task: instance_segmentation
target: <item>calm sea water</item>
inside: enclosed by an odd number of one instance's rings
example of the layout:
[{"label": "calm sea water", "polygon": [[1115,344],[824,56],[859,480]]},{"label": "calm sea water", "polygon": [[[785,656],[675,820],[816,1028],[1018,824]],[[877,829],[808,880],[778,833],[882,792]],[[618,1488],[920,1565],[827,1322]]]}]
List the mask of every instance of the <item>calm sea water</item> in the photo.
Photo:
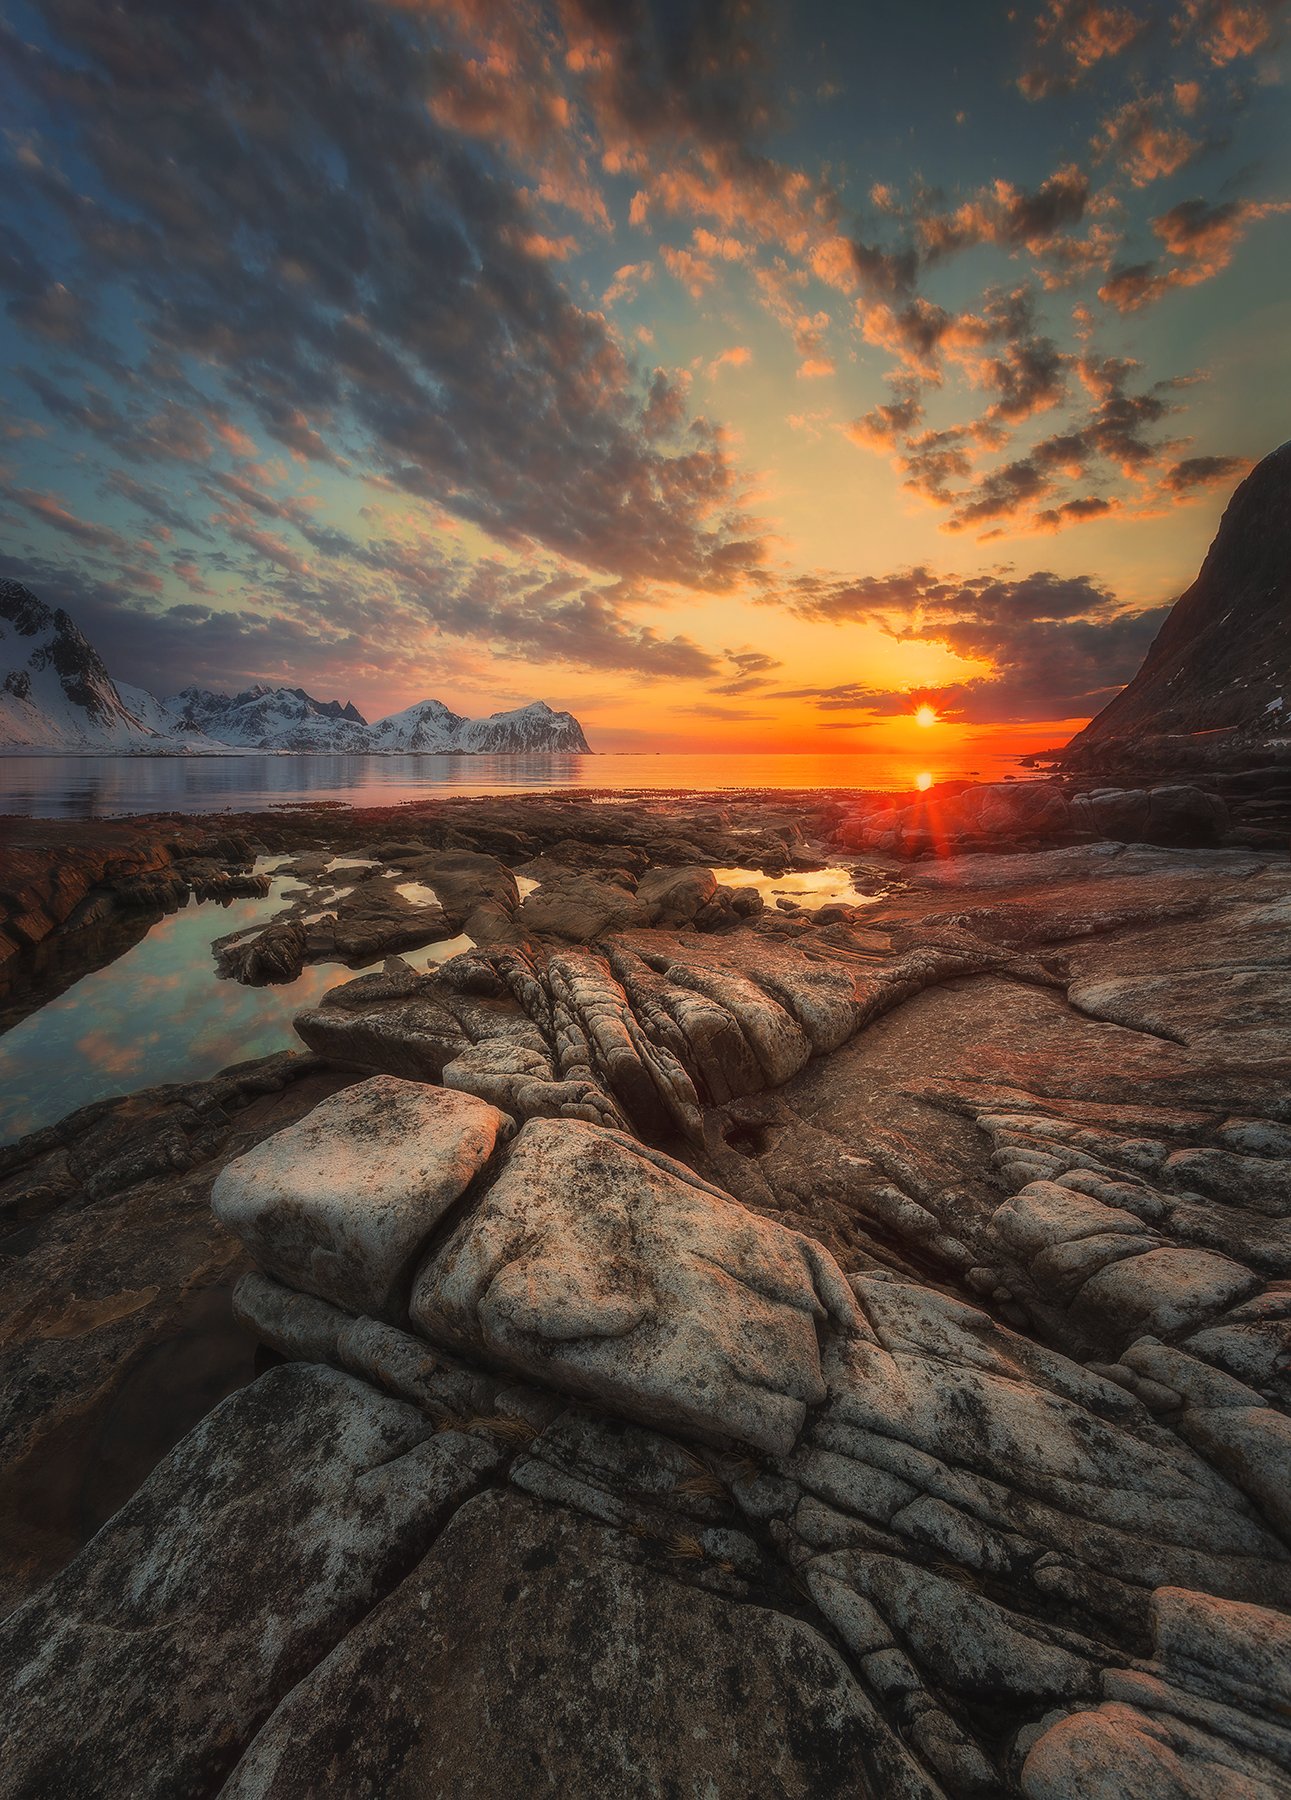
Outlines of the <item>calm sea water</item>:
[{"label": "calm sea water", "polygon": [[937,780],[974,776],[989,780],[1022,773],[1016,757],[962,750],[940,758],[929,750],[922,761],[877,753],[779,755],[689,754],[562,756],[438,756],[242,755],[186,758],[129,756],[0,756],[0,812],[65,819],[160,811],[199,813],[254,810],[306,801],[338,801],[358,805],[389,805],[442,793],[476,795],[587,788],[615,791],[706,791],[748,788],[850,788],[897,791],[912,788],[921,772]]}]

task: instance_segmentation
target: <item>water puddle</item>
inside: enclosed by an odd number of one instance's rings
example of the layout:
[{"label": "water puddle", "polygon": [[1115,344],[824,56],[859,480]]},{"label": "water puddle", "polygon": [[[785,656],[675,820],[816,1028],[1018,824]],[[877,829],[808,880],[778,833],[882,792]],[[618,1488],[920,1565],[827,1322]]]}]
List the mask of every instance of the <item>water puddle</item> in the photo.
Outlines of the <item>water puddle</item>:
[{"label": "water puddle", "polygon": [[833,903],[857,906],[875,904],[883,897],[879,894],[864,892],[856,887],[852,871],[847,866],[830,866],[820,870],[771,876],[756,868],[715,868],[713,872],[719,884],[734,888],[745,886],[756,888],[769,908],[780,898],[791,899],[804,909],[811,910]]},{"label": "water puddle", "polygon": [[433,888],[415,881],[405,881],[397,884],[394,891],[404,899],[413,904],[423,906],[439,906],[438,897]]},{"label": "water puddle", "polygon": [[[211,943],[234,932],[250,933],[280,911],[286,878],[278,877],[268,897],[189,905],[159,920],[140,941],[107,966],[86,975],[0,1037],[0,1144],[52,1123],[84,1104],[142,1087],[206,1079],[230,1065],[284,1050],[303,1048],[291,1025],[294,1017],[334,987],[383,967],[384,958],[361,970],[334,963],[308,966],[292,984],[254,989],[216,976]],[[415,970],[424,971],[474,945],[461,935],[400,954]],[[268,873],[273,865],[262,861],[256,870]]]},{"label": "water puddle", "polygon": [[[399,952],[400,959],[422,974],[432,967],[442,963],[463,952],[475,948],[474,940],[464,933],[450,939],[442,940],[415,950],[407,950]],[[382,967],[383,963],[377,963],[365,970],[347,971],[348,975],[356,976],[362,973],[370,973]]]}]

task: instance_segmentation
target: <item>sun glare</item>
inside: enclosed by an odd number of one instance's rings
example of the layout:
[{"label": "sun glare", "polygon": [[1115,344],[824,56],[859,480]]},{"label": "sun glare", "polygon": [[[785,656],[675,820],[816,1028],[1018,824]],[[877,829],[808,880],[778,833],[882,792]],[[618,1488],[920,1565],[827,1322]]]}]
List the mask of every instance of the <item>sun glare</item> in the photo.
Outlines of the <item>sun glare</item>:
[{"label": "sun glare", "polygon": [[925,704],[918,707],[914,716],[917,724],[921,727],[928,728],[937,723],[938,714],[930,705]]},{"label": "sun glare", "polygon": [[933,780],[931,772],[920,772],[916,778],[916,787],[921,791],[926,791],[931,787]]}]

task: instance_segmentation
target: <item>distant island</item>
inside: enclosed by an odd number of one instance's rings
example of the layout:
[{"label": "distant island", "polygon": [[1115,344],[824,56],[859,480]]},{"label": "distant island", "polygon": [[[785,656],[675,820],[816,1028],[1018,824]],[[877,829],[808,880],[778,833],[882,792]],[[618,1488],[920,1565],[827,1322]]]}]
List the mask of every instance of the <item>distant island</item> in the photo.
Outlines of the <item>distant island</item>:
[{"label": "distant island", "polygon": [[570,712],[557,712],[542,701],[482,718],[466,718],[431,698],[370,724],[350,702],[319,701],[299,687],[256,686],[232,696],[191,687],[165,699],[112,679],[100,655],[65,611],[50,608],[20,582],[0,579],[0,752],[210,754],[253,750],[302,753],[591,754],[581,724]]}]

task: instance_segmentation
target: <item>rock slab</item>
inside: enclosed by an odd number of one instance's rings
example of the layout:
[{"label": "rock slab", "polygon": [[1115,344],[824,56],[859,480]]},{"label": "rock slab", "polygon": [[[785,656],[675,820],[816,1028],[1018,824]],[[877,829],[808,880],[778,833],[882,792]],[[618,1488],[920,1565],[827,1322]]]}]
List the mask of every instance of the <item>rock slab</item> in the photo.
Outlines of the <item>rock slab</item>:
[{"label": "rock slab", "polygon": [[434,1228],[487,1163],[513,1124],[508,1116],[476,1097],[381,1075],[351,1087],[319,1105],[310,1115],[227,1165],[214,1186],[211,1203],[218,1218],[244,1242],[261,1266],[293,1287],[352,1311],[397,1320],[404,1316],[404,1291],[411,1267]]}]

